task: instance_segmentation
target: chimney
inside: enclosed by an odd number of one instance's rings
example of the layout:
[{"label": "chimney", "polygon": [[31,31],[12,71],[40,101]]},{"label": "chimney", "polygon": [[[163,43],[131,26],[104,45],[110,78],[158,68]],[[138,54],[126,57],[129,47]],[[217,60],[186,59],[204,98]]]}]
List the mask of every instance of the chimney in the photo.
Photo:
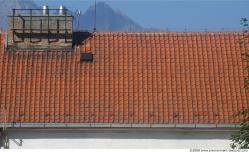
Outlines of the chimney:
[{"label": "chimney", "polygon": [[[73,16],[68,14],[66,9],[64,6],[60,6],[60,8],[56,9],[51,9],[50,10],[48,6],[44,6],[40,9],[28,9],[29,14],[27,14],[27,9],[13,9],[12,13],[9,17],[9,23],[8,32],[9,36],[7,48],[11,49],[20,50],[62,50],[60,49],[67,50],[72,50],[73,38]],[[54,13],[56,10],[57,14]],[[15,12],[18,11],[18,13]]]}]

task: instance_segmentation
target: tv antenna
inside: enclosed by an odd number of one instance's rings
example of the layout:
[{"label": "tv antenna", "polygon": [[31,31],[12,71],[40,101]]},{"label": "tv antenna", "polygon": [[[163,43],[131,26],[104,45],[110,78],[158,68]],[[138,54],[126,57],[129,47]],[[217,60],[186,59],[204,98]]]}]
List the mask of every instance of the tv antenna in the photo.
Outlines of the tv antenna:
[{"label": "tv antenna", "polygon": [[77,9],[75,13],[75,15],[76,15],[78,20],[77,21],[77,29],[79,32],[80,24],[80,17],[82,14],[81,10],[79,10]]},{"label": "tv antenna", "polygon": [[96,32],[96,4],[97,6],[96,0],[95,0],[94,11],[94,27],[93,31]]}]

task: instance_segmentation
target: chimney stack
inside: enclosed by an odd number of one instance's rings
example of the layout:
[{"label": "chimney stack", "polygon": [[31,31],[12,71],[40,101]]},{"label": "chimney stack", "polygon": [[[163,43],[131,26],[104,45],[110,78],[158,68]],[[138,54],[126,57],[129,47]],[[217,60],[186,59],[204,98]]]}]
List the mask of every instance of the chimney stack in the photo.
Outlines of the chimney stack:
[{"label": "chimney stack", "polygon": [[[14,49],[19,50],[17,49],[24,50],[52,50],[65,49],[72,50],[73,38],[73,15],[67,15],[67,9],[63,6],[61,6],[56,9],[49,9],[49,6],[44,5],[41,9],[28,9],[29,15],[26,13],[27,9],[18,9],[18,14],[14,12],[17,10],[15,9],[12,10],[12,15],[8,16],[9,21],[8,34],[9,32],[8,48]],[[39,13],[36,12],[39,11]]]}]

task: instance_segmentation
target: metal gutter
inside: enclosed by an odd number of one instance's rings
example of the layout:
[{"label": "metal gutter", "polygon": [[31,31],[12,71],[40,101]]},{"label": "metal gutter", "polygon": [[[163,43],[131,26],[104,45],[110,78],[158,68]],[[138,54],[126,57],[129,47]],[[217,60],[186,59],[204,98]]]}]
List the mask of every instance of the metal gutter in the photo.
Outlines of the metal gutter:
[{"label": "metal gutter", "polygon": [[109,123],[17,123],[19,122],[13,123],[2,123],[1,121],[0,126],[0,127],[15,128],[152,128],[180,128],[185,129],[183,128],[194,129],[236,129],[240,128],[240,125],[236,123],[224,124],[177,124],[129,124]]}]

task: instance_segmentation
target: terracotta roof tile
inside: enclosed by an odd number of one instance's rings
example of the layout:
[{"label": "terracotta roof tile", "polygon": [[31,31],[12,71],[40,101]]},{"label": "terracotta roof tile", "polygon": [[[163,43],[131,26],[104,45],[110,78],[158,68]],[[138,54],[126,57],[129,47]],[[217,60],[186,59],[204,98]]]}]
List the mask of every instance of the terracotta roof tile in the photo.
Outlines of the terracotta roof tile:
[{"label": "terracotta roof tile", "polygon": [[[0,97],[1,121],[3,121],[4,107],[8,122],[70,122],[123,123],[149,123],[153,124],[180,123],[231,123],[238,122],[238,118],[231,117],[240,110],[249,106],[244,86],[244,80],[246,73],[244,69],[245,65],[242,60],[239,42],[242,33],[179,33],[173,32],[171,33],[96,33],[90,38],[86,40],[72,52],[54,51],[45,52],[23,51],[8,52],[3,50],[4,35],[1,35],[0,76],[1,92]],[[94,54],[94,61],[90,63],[80,63],[80,55],[84,52],[90,52]]]}]

